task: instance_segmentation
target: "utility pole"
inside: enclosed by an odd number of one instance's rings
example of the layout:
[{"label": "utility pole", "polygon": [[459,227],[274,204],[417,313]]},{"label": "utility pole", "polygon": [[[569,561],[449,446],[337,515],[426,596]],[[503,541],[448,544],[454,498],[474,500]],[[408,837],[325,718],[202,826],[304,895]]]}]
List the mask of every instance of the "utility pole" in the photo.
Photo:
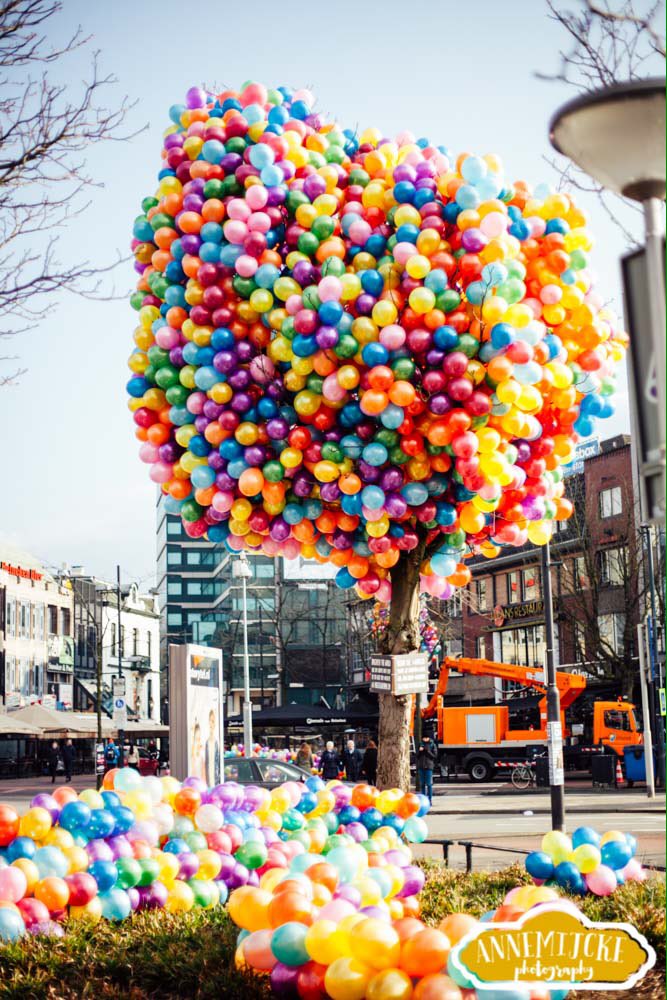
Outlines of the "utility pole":
[{"label": "utility pole", "polygon": [[[117,564],[116,571],[117,620],[118,624],[118,674],[119,678],[123,677],[122,665],[123,647],[122,614],[122,608],[120,566]],[[120,754],[120,767],[124,766],[124,756],[125,734],[124,729],[119,729],[118,734]]]},{"label": "utility pole", "polygon": [[546,654],[545,659],[545,677],[547,688],[547,727],[552,826],[554,830],[565,830],[564,796],[563,740],[560,703],[554,652],[555,634],[552,590],[551,583],[551,559],[550,546],[548,541],[541,549],[542,584],[545,621]]},{"label": "utility pole", "polygon": [[647,524],[641,524],[641,530],[646,552],[651,611],[647,619],[647,641],[649,664],[646,672],[648,684],[648,705],[642,707],[645,714],[644,729],[650,728],[655,738],[656,763],[655,772],[655,783],[658,788],[665,788],[665,734],[659,707],[659,677],[657,643],[657,632],[658,618],[653,549],[652,527]]}]

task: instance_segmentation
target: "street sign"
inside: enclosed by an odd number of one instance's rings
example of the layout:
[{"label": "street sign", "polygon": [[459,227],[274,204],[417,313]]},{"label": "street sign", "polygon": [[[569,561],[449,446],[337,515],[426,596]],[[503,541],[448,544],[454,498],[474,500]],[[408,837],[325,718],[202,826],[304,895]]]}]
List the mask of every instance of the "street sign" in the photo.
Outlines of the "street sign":
[{"label": "street sign", "polygon": [[667,713],[666,695],[666,691],[664,687],[659,689],[660,713],[662,717],[665,717]]},{"label": "street sign", "polygon": [[126,682],[124,677],[114,676],[112,680],[113,714],[113,723],[116,728],[123,729],[127,726]]},{"label": "street sign", "polygon": [[397,696],[428,692],[428,655],[424,653],[411,653],[385,656],[375,655],[371,657],[371,691],[390,693]]},{"label": "street sign", "polygon": [[[650,310],[650,294],[646,255],[644,248],[622,257],[622,266],[627,324],[630,332],[630,350],[628,358],[629,383],[632,402],[631,411],[639,472],[642,515],[645,520],[664,524],[665,514],[665,431],[660,418],[657,378],[665,374],[656,372]],[[658,292],[664,300],[665,290],[664,285]]]},{"label": "street sign", "polygon": [[548,759],[549,773],[549,782],[551,786],[560,786],[564,785],[564,767],[562,726],[560,721],[547,722]]}]

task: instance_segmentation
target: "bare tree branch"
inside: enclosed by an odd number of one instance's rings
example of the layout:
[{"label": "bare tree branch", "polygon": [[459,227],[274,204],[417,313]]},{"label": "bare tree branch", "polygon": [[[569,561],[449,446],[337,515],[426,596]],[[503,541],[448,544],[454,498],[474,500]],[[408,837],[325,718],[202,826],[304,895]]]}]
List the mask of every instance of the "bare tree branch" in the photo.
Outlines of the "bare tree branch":
[{"label": "bare tree branch", "polygon": [[[62,45],[51,45],[52,23],[64,6],[61,0],[0,0],[0,308],[5,322],[0,337],[15,335],[39,323],[56,307],[61,292],[68,291],[81,296],[108,299],[117,296],[101,279],[124,259],[119,253],[112,263],[99,266],[89,261],[62,261],[58,252],[59,234],[90,205],[85,189],[101,186],[86,170],[85,155],[90,146],[105,141],[126,141],[139,133],[123,130],[123,125],[134,104],[126,98],[105,107],[104,96],[116,82],[114,76],[99,72],[99,52],[92,52],[90,73],[77,90],[75,81],[60,85],[49,79],[48,66],[62,62],[72,53],[91,42],[78,26]],[[16,380],[19,372],[0,381],[3,385]]]}]

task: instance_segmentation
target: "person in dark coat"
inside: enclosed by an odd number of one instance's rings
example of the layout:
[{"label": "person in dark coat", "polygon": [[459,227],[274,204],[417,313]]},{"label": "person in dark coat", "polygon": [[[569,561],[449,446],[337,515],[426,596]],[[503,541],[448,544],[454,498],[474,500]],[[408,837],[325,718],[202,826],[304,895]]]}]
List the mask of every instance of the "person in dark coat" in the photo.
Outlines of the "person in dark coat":
[{"label": "person in dark coat", "polygon": [[49,773],[51,777],[51,783],[55,784],[56,777],[60,755],[59,744],[54,739],[49,750]]},{"label": "person in dark coat", "polygon": [[337,778],[342,767],[342,763],[339,754],[336,750],[332,741],[328,741],[320,759],[320,765],[321,777],[326,780],[329,780]]},{"label": "person in dark coat", "polygon": [[361,776],[363,757],[361,751],[355,747],[354,740],[349,740],[343,753],[343,763],[345,770],[347,780],[351,782],[358,782]]},{"label": "person in dark coat", "polygon": [[75,749],[71,739],[66,739],[62,752],[66,782],[71,782],[72,778],[72,770],[76,755]]},{"label": "person in dark coat", "polygon": [[422,794],[426,795],[432,804],[433,784],[433,772],[437,759],[437,748],[435,744],[428,735],[424,735],[418,749],[416,762],[417,766],[418,789]]},{"label": "person in dark coat", "polygon": [[375,786],[377,778],[377,761],[378,751],[376,743],[371,739],[368,743],[364,754],[362,766],[362,773],[369,784]]}]

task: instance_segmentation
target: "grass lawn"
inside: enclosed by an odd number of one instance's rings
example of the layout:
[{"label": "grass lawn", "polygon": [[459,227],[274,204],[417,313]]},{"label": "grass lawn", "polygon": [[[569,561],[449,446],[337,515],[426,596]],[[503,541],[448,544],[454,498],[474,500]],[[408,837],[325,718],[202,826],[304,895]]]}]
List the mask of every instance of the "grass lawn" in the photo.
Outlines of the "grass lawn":
[{"label": "grass lawn", "polygon": [[[239,973],[234,967],[236,929],[222,908],[173,917],[161,912],[143,912],[120,924],[99,923],[95,926],[71,923],[64,938],[29,937],[0,949],[0,998],[35,1000],[73,1000],[78,997],[99,1000],[163,1000],[188,997],[239,1000],[265,1000],[269,996],[265,981]],[[433,923],[449,912],[464,911],[479,915],[497,906],[510,888],[528,880],[524,870],[517,866],[492,874],[454,872],[437,863],[427,862],[428,881],[422,895],[424,920]],[[624,886],[608,899],[585,898],[582,909],[593,920],[626,920],[642,931],[658,952],[658,971],[632,991],[635,998],[664,995],[665,926],[664,883],[654,877],[645,883]],[[591,996],[602,1000],[603,994],[578,992],[578,1000]]]}]

